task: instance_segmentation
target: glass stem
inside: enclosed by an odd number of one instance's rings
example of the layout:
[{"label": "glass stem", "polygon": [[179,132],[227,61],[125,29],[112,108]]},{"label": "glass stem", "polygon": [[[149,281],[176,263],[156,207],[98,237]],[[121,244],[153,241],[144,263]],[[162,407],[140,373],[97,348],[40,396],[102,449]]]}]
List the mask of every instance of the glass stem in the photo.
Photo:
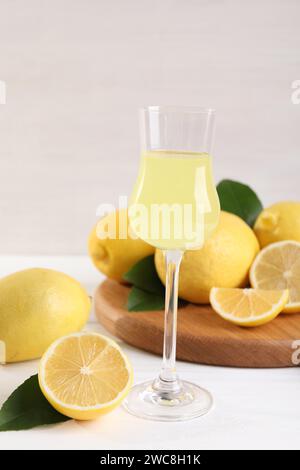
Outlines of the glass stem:
[{"label": "glass stem", "polygon": [[165,255],[166,269],[166,282],[165,305],[164,341],[163,352],[163,363],[159,378],[159,388],[169,389],[175,391],[180,388],[176,372],[176,345],[177,323],[178,290],[179,270],[183,252],[178,250],[168,250],[163,254]]}]

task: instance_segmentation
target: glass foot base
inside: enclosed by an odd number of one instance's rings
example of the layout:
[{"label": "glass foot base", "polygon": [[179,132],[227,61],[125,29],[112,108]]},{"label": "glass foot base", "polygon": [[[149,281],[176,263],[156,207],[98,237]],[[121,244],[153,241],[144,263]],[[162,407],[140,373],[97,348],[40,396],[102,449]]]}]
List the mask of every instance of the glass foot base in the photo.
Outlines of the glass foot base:
[{"label": "glass foot base", "polygon": [[189,382],[184,381],[180,382],[180,387],[172,391],[163,391],[156,387],[156,382],[149,381],[144,383],[134,386],[129,394],[123,403],[126,410],[131,414],[145,419],[163,421],[182,421],[196,418],[207,413],[211,409],[213,402],[211,394],[203,388]]}]

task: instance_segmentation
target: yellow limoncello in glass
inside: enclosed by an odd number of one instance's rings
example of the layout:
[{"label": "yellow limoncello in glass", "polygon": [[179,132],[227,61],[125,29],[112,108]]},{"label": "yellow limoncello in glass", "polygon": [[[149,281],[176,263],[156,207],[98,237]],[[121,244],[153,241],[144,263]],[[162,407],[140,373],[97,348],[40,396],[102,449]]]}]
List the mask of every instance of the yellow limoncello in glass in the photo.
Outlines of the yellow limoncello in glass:
[{"label": "yellow limoncello in glass", "polygon": [[[176,370],[176,342],[178,290],[180,264],[186,250],[199,249],[211,235],[218,222],[220,207],[217,193],[213,180],[210,152],[212,146],[215,112],[212,108],[167,106],[148,106],[140,110],[140,137],[142,153],[139,172],[129,203],[128,212],[130,224],[130,235],[140,238],[164,252],[166,273],[165,284],[165,316],[162,366],[158,376],[153,380],[134,386],[124,401],[124,406],[130,413],[140,417],[162,421],[180,421],[197,417],[207,413],[213,402],[211,394],[197,384],[179,380]],[[149,288],[144,289],[150,297],[154,287],[149,278]]]},{"label": "yellow limoncello in glass", "polygon": [[209,154],[183,151],[161,150],[142,151],[139,174],[132,193],[129,206],[130,225],[133,232],[140,238],[152,245],[165,250],[183,250],[200,248],[209,237],[217,225],[220,211],[219,201],[213,180],[211,158]]}]

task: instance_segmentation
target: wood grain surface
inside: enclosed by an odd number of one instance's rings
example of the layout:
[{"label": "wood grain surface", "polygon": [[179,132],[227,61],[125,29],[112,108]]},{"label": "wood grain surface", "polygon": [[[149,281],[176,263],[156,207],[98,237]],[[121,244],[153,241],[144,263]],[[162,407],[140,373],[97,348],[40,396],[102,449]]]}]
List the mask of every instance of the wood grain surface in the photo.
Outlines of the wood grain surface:
[{"label": "wood grain surface", "polygon": [[[262,368],[267,367],[290,367],[295,365],[292,361],[292,356],[295,351],[292,346],[295,340],[300,340],[300,314],[288,315],[281,315],[268,324],[253,328],[241,328],[223,320],[208,306],[189,304],[178,311],[177,359],[204,364],[215,365]],[[98,288],[95,294],[95,309],[96,315],[102,325],[111,333],[128,343],[138,348],[157,354],[162,355],[164,314],[162,311],[144,312],[127,312],[125,305],[130,288],[106,279]]]}]

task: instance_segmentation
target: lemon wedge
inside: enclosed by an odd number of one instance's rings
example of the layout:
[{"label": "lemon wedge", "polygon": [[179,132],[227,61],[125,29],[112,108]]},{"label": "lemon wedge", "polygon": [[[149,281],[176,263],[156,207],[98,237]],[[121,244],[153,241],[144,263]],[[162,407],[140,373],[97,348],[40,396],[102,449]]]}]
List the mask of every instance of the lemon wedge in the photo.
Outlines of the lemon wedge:
[{"label": "lemon wedge", "polygon": [[210,301],[213,308],[221,317],[240,326],[251,327],[264,324],[272,320],[281,312],[288,301],[289,295],[288,290],[272,290],[228,288],[212,288],[210,294]]}]

